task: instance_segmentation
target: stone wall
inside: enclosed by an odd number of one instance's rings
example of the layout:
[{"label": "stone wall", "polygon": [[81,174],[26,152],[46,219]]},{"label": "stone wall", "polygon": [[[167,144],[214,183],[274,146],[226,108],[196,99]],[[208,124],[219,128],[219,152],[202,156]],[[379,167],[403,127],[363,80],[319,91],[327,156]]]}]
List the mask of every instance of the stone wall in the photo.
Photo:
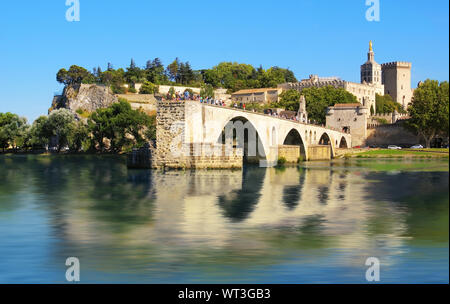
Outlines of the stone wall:
[{"label": "stone wall", "polygon": [[288,163],[297,163],[299,159],[300,155],[300,146],[296,145],[281,145],[279,146],[278,147],[278,156],[279,158],[284,157]]},{"label": "stone wall", "polygon": [[398,124],[382,125],[378,126],[367,131],[366,146],[377,146],[398,145],[408,147],[419,143],[424,144],[424,142],[421,137],[414,134],[402,127],[401,123],[396,123]]},{"label": "stone wall", "polygon": [[330,160],[331,158],[331,146],[327,145],[312,145],[308,147],[308,161],[326,160]]},{"label": "stone wall", "polygon": [[156,118],[157,124],[157,147],[154,164],[154,168],[168,168],[177,169],[182,168],[184,169],[195,168],[199,169],[204,168],[241,168],[243,164],[243,152],[240,148],[229,151],[225,150],[225,145],[212,143],[186,143],[185,132],[186,103],[173,101],[157,101],[157,114]]}]

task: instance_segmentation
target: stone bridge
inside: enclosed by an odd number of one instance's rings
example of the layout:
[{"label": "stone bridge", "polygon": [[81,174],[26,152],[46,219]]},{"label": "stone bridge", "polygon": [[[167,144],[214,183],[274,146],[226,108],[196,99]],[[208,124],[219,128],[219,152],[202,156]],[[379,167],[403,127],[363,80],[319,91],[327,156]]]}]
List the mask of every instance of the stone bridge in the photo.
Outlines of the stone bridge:
[{"label": "stone bridge", "polygon": [[[234,135],[234,147],[240,148],[244,151],[228,158],[221,157],[204,159],[202,153],[187,160],[188,164],[181,165],[181,167],[239,167],[236,163],[242,162],[242,156],[247,162],[264,160],[269,166],[275,164],[279,157],[283,156],[289,161],[297,161],[299,157],[304,160],[320,160],[334,158],[337,148],[351,148],[351,135],[315,125],[307,124],[263,114],[232,108],[204,104],[194,101],[179,102],[173,101],[158,101],[157,108],[157,156],[156,166],[180,167],[179,162],[180,157],[169,157],[175,147],[190,146],[191,152],[195,145],[205,146],[223,146]],[[237,124],[241,123],[247,133],[241,137],[225,132],[230,123]],[[253,139],[256,147],[256,156],[250,153]],[[230,166],[222,165],[229,162]],[[256,133],[256,138],[250,134]]]}]

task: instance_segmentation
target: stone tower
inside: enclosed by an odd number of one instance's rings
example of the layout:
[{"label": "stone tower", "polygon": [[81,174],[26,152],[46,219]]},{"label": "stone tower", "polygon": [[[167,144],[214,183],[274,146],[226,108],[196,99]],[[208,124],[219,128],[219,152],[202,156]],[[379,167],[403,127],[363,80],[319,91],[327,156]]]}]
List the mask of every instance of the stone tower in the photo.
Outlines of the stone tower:
[{"label": "stone tower", "polygon": [[384,85],[384,89],[385,93],[390,95],[394,101],[400,103],[405,111],[408,105],[411,101],[412,97],[411,82],[411,70],[412,64],[409,62],[392,62],[388,63],[382,64],[382,81]]},{"label": "stone tower", "polygon": [[300,100],[298,114],[299,121],[302,122],[307,123],[308,121],[308,115],[306,109],[306,100],[304,96],[305,95],[301,95]]},{"label": "stone tower", "polygon": [[366,62],[362,65],[361,66],[361,83],[366,83],[370,84],[381,85],[382,83],[382,70],[381,65],[376,62],[374,58],[374,55],[372,41],[370,41],[369,46],[368,58]]}]

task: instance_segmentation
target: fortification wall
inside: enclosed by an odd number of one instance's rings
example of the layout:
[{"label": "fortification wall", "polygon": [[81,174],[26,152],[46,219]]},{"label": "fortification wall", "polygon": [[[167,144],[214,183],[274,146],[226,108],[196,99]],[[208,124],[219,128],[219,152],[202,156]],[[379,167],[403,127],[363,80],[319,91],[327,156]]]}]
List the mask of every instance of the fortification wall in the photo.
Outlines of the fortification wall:
[{"label": "fortification wall", "polygon": [[390,125],[380,125],[373,128],[367,130],[366,146],[384,146],[391,145],[410,146],[421,143],[423,144],[423,140],[421,137],[414,134],[410,132],[401,126],[401,124],[394,124]]}]

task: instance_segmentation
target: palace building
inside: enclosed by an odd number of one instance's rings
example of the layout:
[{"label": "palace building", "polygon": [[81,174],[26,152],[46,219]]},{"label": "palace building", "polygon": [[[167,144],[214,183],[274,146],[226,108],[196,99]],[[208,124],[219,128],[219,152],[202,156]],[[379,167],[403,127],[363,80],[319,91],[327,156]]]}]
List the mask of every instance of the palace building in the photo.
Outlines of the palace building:
[{"label": "palace building", "polygon": [[300,91],[305,88],[332,86],[338,88],[342,88],[356,96],[357,99],[361,105],[369,109],[368,114],[376,113],[376,94],[383,95],[388,94],[405,109],[410,102],[412,97],[411,82],[411,63],[405,62],[398,62],[379,64],[375,61],[375,56],[372,41],[369,42],[369,51],[367,55],[367,60],[360,68],[360,83],[357,83],[343,80],[337,77],[320,77],[317,75],[310,75],[308,79],[304,79],[296,83],[285,83],[278,86],[284,90],[294,89]]}]

